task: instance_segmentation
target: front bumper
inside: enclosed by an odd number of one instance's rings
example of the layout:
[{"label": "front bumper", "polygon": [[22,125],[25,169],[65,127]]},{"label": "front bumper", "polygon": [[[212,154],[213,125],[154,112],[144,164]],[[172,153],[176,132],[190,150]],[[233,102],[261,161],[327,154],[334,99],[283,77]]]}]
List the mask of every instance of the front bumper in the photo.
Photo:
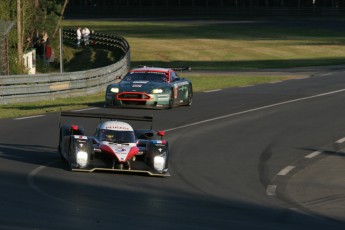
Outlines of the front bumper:
[{"label": "front bumper", "polygon": [[116,94],[114,93],[107,93],[105,98],[107,107],[108,106],[112,106],[131,107],[143,107],[148,108],[146,107],[157,108],[162,108],[169,107],[170,94],[148,94],[144,92],[121,92]]}]

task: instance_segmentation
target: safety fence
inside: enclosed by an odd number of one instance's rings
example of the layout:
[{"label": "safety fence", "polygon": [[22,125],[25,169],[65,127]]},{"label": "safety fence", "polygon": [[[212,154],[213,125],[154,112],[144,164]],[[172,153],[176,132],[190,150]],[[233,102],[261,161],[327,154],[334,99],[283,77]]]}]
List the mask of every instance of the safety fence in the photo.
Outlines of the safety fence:
[{"label": "safety fence", "polygon": [[[104,47],[105,46],[111,49],[117,48],[123,50],[123,56],[115,63],[111,65],[95,69],[75,72],[28,75],[18,75],[0,76],[0,104],[7,104],[48,100],[53,100],[57,98],[76,96],[83,96],[98,93],[104,91],[107,85],[113,82],[116,82],[118,77],[127,73],[130,67],[130,48],[128,42],[122,37],[103,34],[92,35],[93,46],[100,47]],[[71,41],[75,40],[75,32],[71,30],[63,30],[63,36],[64,40]]]}]

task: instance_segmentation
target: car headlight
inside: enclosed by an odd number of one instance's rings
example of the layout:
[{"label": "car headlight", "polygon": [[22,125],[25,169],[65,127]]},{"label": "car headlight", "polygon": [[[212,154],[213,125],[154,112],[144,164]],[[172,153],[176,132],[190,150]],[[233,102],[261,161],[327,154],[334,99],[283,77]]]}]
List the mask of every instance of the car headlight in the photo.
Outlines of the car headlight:
[{"label": "car headlight", "polygon": [[158,94],[163,93],[163,89],[153,89],[152,92],[154,94]]},{"label": "car headlight", "polygon": [[162,172],[163,172],[165,166],[166,158],[166,152],[163,153],[163,154],[155,156],[153,160],[153,163],[154,169],[161,173]]},{"label": "car headlight", "polygon": [[116,88],[111,88],[110,91],[114,93],[118,93],[119,92],[119,88],[115,87]]},{"label": "car headlight", "polygon": [[88,155],[87,153],[83,151],[79,151],[78,153],[77,151],[76,158],[76,162],[81,168],[82,166],[82,168],[87,166],[88,160]]}]

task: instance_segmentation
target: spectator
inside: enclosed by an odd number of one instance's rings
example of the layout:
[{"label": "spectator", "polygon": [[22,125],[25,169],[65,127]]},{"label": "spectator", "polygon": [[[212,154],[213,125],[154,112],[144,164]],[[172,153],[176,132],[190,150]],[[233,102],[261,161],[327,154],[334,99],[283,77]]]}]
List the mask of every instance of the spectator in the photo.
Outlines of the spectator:
[{"label": "spectator", "polygon": [[48,40],[45,44],[45,63],[48,65],[51,59],[53,52],[53,51],[49,43],[49,42]]},{"label": "spectator", "polygon": [[43,31],[41,35],[41,38],[45,41],[43,42],[47,42],[49,37],[47,32],[45,31]]},{"label": "spectator", "polygon": [[35,44],[34,47],[36,49],[36,53],[37,59],[43,60],[44,52],[44,44],[41,39],[37,39]]},{"label": "spectator", "polygon": [[84,27],[82,31],[83,41],[84,41],[84,45],[89,45],[90,30],[86,27]]},{"label": "spectator", "polygon": [[82,35],[81,31],[81,27],[78,27],[76,32],[77,34],[77,47],[80,47],[81,39]]}]

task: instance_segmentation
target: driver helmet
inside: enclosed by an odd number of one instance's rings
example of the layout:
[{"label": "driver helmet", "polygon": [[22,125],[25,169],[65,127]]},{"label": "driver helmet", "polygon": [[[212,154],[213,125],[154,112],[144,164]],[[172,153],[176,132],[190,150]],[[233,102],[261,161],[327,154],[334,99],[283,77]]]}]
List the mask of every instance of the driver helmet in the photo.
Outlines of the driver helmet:
[{"label": "driver helmet", "polygon": [[106,139],[106,141],[114,141],[114,135],[109,133],[105,135]]}]

